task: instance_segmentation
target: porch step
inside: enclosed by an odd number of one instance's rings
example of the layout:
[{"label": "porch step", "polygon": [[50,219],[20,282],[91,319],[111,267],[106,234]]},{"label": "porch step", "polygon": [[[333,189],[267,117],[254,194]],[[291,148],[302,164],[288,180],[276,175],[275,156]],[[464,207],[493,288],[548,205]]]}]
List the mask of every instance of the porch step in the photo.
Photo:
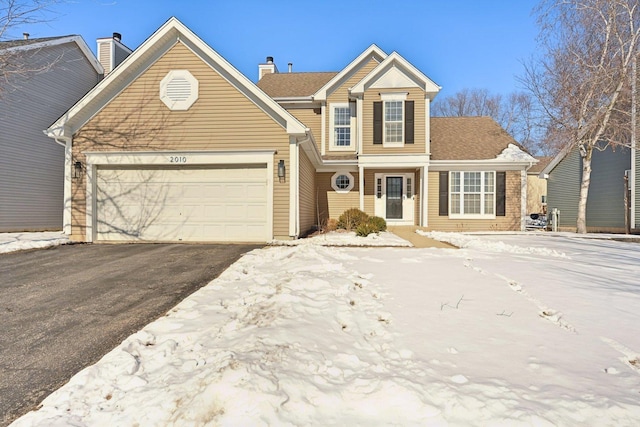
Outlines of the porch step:
[{"label": "porch step", "polygon": [[388,227],[387,231],[391,232],[399,237],[412,243],[415,248],[438,248],[457,249],[457,247],[448,243],[442,242],[416,233],[416,230],[420,227],[412,226],[394,226]]}]

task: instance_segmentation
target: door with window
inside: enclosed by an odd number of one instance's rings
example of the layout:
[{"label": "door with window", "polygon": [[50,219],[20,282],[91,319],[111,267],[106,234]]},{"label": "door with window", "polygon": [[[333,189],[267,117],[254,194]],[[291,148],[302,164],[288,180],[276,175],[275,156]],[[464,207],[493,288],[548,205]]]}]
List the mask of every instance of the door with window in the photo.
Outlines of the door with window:
[{"label": "door with window", "polygon": [[375,175],[376,194],[375,203],[375,215],[383,218],[392,225],[414,225],[414,206],[415,200],[414,184],[415,174],[411,173],[405,173],[387,174],[379,173]]}]

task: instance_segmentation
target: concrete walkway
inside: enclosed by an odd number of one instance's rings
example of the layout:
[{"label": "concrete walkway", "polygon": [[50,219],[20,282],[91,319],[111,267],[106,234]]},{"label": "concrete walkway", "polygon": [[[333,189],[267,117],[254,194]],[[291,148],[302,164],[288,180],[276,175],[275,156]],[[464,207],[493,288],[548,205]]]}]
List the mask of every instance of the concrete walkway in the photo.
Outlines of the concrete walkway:
[{"label": "concrete walkway", "polygon": [[457,249],[457,247],[453,245],[423,236],[415,232],[415,231],[421,227],[411,226],[394,226],[388,227],[388,231],[396,235],[401,238],[406,240],[413,244],[414,247],[419,248],[438,248]]}]

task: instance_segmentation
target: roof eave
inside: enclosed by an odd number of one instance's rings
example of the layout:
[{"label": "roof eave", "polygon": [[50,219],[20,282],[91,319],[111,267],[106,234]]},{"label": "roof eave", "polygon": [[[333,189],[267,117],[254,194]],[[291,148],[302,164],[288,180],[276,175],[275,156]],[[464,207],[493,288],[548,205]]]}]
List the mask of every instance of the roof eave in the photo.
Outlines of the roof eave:
[{"label": "roof eave", "polygon": [[387,56],[387,54],[375,44],[372,44],[364,51],[330,80],[312,95],[314,100],[321,101],[325,101],[327,97],[327,91],[338,82],[356,66],[370,55],[376,55],[384,61]]}]

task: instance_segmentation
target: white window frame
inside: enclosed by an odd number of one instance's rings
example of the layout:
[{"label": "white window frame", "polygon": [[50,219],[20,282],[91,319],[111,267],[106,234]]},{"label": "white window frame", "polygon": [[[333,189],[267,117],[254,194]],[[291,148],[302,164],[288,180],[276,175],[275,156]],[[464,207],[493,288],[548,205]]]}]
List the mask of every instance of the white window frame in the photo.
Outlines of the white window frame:
[{"label": "white window frame", "polygon": [[[403,147],[406,135],[405,128],[405,103],[407,96],[407,92],[397,93],[381,93],[380,96],[383,103],[382,119],[383,147]],[[386,118],[387,104],[389,102],[400,102],[401,104],[402,113],[400,122],[401,124],[401,140],[392,142],[387,141],[387,122]],[[395,120],[393,123],[397,123]]]},{"label": "white window frame", "polygon": [[[355,184],[355,180],[352,174],[346,171],[338,171],[332,176],[331,181],[331,185],[334,191],[338,193],[346,193],[350,192],[353,188]],[[341,188],[337,185],[337,181],[338,177],[343,175],[349,178],[349,185],[345,188]]]},{"label": "white window frame", "polygon": [[[355,115],[355,103],[346,103],[334,103],[330,104],[330,109],[329,118],[330,122],[329,139],[329,147],[330,151],[354,151],[354,128],[353,124]],[[350,136],[349,145],[343,146],[336,145],[335,134],[335,110],[338,108],[349,108],[350,122],[349,126],[350,132]]]},{"label": "white window frame", "polygon": [[[449,218],[455,219],[459,218],[470,219],[496,219],[496,201],[497,197],[496,186],[496,171],[449,171],[448,205]],[[480,192],[464,192],[464,180],[465,174],[470,174],[473,173],[480,173],[481,187]],[[464,204],[464,194],[480,194],[480,213],[465,213]],[[487,195],[493,195],[493,213],[485,213],[485,201]],[[459,195],[460,207],[460,213],[453,213],[452,202],[454,193]],[[487,191],[485,177],[488,173],[493,175],[493,191]],[[454,174],[459,174],[460,180],[459,191],[453,192],[453,180]]]}]

